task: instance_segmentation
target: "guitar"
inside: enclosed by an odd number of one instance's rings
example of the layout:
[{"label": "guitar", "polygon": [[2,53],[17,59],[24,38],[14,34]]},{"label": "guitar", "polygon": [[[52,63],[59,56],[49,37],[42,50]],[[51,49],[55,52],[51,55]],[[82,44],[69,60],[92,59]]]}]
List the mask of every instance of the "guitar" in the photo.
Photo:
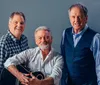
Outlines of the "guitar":
[{"label": "guitar", "polygon": [[[8,70],[4,68],[1,73],[0,76],[0,85],[9,85],[7,84],[12,85],[21,85],[21,84],[16,78],[16,77],[11,74]],[[44,79],[45,78],[43,73],[40,71],[35,71],[37,72],[32,72],[32,75],[36,77],[40,80]],[[29,73],[31,72],[27,70],[27,68],[22,65],[18,65],[20,66],[17,66],[19,71],[21,71],[23,73]],[[29,77],[31,77],[30,75]],[[17,80],[17,81],[16,82],[16,80]]]},{"label": "guitar", "polygon": [[[40,71],[34,71],[36,72],[32,72],[32,75],[36,77],[36,78],[40,80],[44,79],[44,74]],[[19,66],[23,68],[23,73],[30,73],[29,69],[22,65]],[[28,70],[27,71],[27,69],[28,69]],[[29,75],[29,77],[30,77],[30,76]]]}]

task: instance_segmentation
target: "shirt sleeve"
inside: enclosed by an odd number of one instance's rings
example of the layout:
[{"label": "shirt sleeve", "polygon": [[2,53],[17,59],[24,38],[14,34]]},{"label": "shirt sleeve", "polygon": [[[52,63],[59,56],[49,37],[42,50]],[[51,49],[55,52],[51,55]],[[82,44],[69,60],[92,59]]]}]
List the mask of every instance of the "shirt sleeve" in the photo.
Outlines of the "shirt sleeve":
[{"label": "shirt sleeve", "polygon": [[91,49],[93,52],[94,57],[96,66],[96,70],[97,78],[98,85],[100,85],[100,34],[98,33],[94,36],[92,44]]},{"label": "shirt sleeve", "polygon": [[7,56],[7,51],[5,45],[2,43],[0,43],[0,74],[1,72],[1,71],[3,68],[4,67],[3,64],[7,58],[8,54]]},{"label": "shirt sleeve", "polygon": [[52,73],[49,77],[52,77],[54,80],[54,85],[59,85],[59,82],[61,78],[62,74],[63,62],[62,56],[57,56],[57,58],[55,64],[53,68]]},{"label": "shirt sleeve", "polygon": [[4,64],[5,68],[7,68],[11,65],[16,65],[14,66],[21,64],[25,62],[27,62],[28,58],[27,60],[28,57],[26,56],[29,56],[28,53],[29,55],[28,50],[26,50],[22,52],[11,57],[7,59],[5,63]]}]

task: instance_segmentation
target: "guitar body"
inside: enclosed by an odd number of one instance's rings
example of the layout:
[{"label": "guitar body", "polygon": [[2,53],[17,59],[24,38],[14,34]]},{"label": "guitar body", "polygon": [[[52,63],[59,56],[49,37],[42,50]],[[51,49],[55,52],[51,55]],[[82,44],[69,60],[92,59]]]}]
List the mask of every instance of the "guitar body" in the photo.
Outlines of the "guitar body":
[{"label": "guitar body", "polygon": [[[17,79],[17,78],[11,74],[7,69],[4,68],[2,71],[0,76],[0,85],[22,85]],[[41,71],[37,71],[32,73],[33,76],[37,77],[39,80],[44,79],[44,74]],[[17,66],[18,69],[20,72],[22,72],[22,73],[29,73],[25,69],[28,69],[24,67],[23,69],[22,66]],[[24,68],[25,68],[25,69]]]},{"label": "guitar body", "polygon": [[[45,78],[43,73],[40,71],[35,71],[37,72],[33,72],[32,75],[36,77],[40,80],[44,79]],[[17,79],[16,85],[22,85]]]},{"label": "guitar body", "polygon": [[[0,74],[0,85],[16,85],[16,80],[17,80],[15,76],[10,73],[6,68],[3,68]],[[20,72],[25,73],[27,72],[19,65],[17,67]],[[24,67],[24,64],[23,65]]]},{"label": "guitar body", "polygon": [[44,74],[40,71],[35,71],[37,72],[33,72],[32,75],[36,77],[40,80],[44,79]]}]

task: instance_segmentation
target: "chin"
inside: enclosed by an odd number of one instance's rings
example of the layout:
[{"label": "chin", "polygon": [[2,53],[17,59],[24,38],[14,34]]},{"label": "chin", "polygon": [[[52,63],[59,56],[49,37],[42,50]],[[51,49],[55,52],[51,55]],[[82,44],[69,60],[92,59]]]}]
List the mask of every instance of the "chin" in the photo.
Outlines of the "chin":
[{"label": "chin", "polygon": [[16,33],[17,36],[21,36],[23,34],[21,33]]},{"label": "chin", "polygon": [[81,26],[74,26],[75,29],[79,29],[83,27]]}]

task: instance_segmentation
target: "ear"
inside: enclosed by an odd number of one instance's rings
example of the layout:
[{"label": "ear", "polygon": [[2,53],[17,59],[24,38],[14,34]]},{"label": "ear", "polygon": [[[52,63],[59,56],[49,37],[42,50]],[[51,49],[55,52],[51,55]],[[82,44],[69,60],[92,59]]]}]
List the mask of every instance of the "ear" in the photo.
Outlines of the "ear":
[{"label": "ear", "polygon": [[38,46],[38,43],[36,39],[36,35],[34,38],[34,40],[36,45]]},{"label": "ear", "polygon": [[86,24],[88,20],[88,16],[86,16]]},{"label": "ear", "polygon": [[53,41],[53,37],[51,35],[51,45]]}]

